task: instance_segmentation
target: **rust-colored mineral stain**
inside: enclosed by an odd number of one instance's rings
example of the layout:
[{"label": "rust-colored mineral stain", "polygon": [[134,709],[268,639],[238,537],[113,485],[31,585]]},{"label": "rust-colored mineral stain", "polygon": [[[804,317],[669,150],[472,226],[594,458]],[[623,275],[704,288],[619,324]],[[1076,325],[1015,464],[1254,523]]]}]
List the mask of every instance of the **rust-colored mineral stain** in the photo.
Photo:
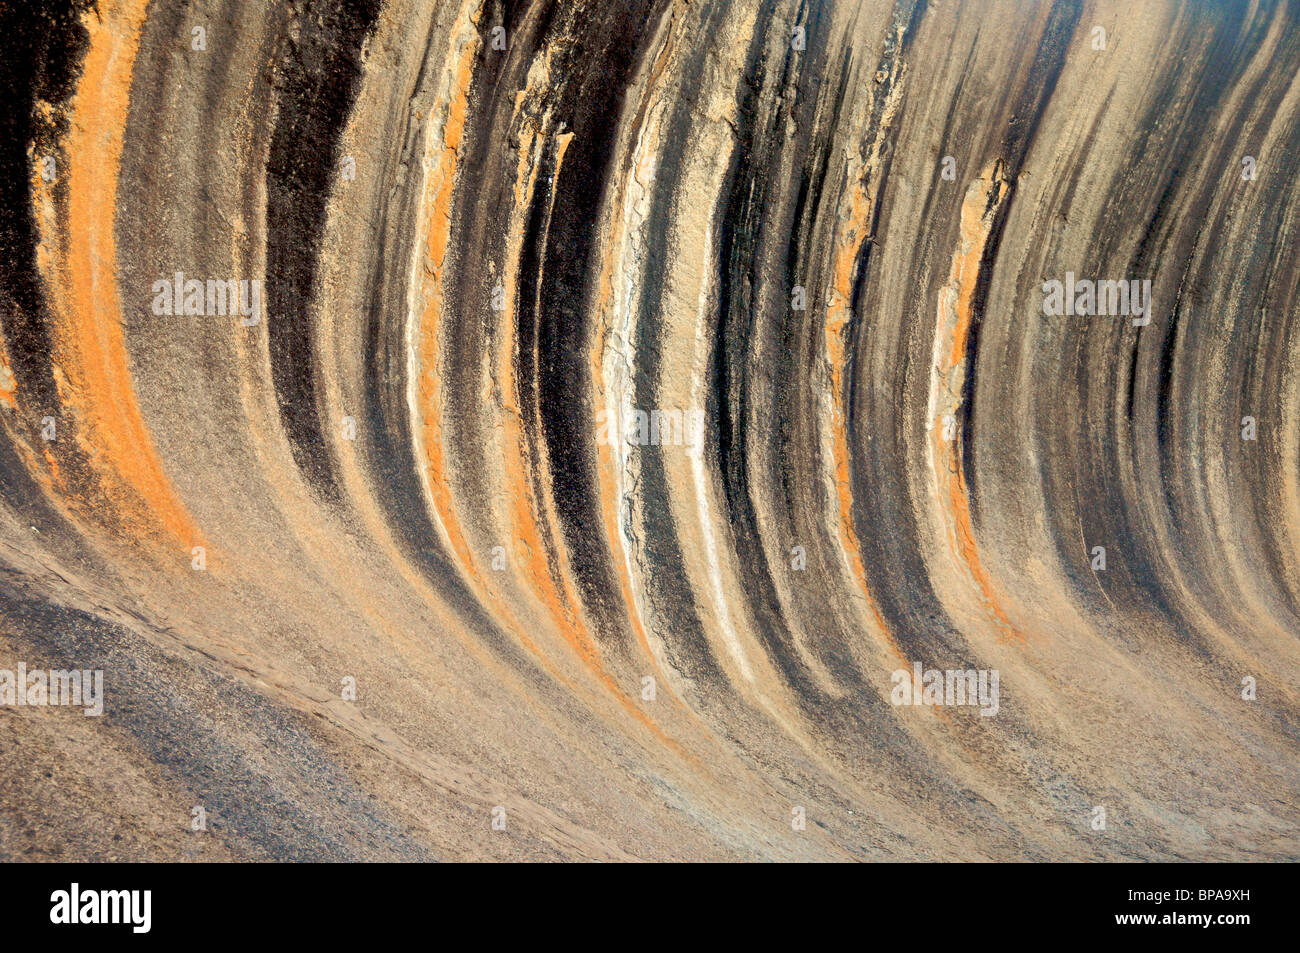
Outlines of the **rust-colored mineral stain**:
[{"label": "rust-colored mineral stain", "polygon": [[[436,369],[440,367],[438,329],[443,301],[442,278],[452,230],[451,202],[456,181],[459,148],[463,138],[477,45],[469,42],[461,51],[441,146],[433,162],[425,198],[429,213],[425,242],[427,263],[422,269],[421,291],[424,303],[419,324],[420,372],[418,392],[428,486],[434,508],[473,588],[489,608],[552,675],[569,685],[572,681],[547,657],[521,620],[508,610],[481,573],[459,522],[451,491],[451,476],[443,450],[442,406]],[[557,589],[545,555],[546,549],[532,508],[537,504],[525,474],[518,400],[512,372],[513,338],[510,296],[502,320],[505,359],[501,372],[505,408],[503,477],[511,503],[510,514],[517,558],[528,571],[530,585],[561,634],[596,678],[628,712],[682,757],[692,757],[627,696],[604,668],[593,638],[578,618],[578,597],[566,572],[564,593]],[[521,150],[519,172],[516,181],[516,206],[523,209],[536,185],[537,169],[526,169],[527,150]],[[556,172],[573,134],[559,136]]]},{"label": "rust-colored mineral stain", "polygon": [[116,253],[114,231],[119,169],[133,66],[147,0],[115,0],[83,19],[90,38],[64,150],[67,181],[65,218],[61,223],[61,247],[51,258],[48,278],[54,315],[53,356],[69,385],[63,395],[67,408],[79,418],[78,437],[120,524],[138,537],[189,547],[203,542],[197,528],[171,486],[155,450],[134,391],[123,331],[122,307],[115,272]]},{"label": "rust-colored mineral stain", "polygon": [[479,575],[475,560],[456,515],[450,489],[451,474],[443,450],[443,412],[437,372],[441,366],[439,327],[443,302],[443,277],[451,229],[451,206],[458,164],[458,151],[463,137],[474,61],[478,48],[476,43],[466,43],[456,64],[452,96],[448,105],[441,146],[433,160],[427,181],[424,202],[429,211],[425,248],[425,263],[420,270],[420,288],[424,303],[419,322],[418,400],[428,488],[434,510],[463,569],[480,592],[487,592],[487,587]]},{"label": "rust-colored mineral stain", "polygon": [[0,360],[0,401],[13,410],[17,410],[17,387],[15,377],[7,361]]},{"label": "rust-colored mineral stain", "polygon": [[434,510],[472,588],[486,606],[553,675],[560,675],[524,626],[505,605],[484,578],[458,517],[451,489],[454,477],[444,452],[443,407],[438,371],[442,363],[439,332],[443,302],[443,278],[452,230],[452,203],[478,46],[478,42],[465,43],[454,70],[454,80],[440,146],[432,159],[424,199],[429,216],[425,238],[425,263],[420,270],[420,290],[423,302],[419,325],[419,376],[417,392],[428,489]]},{"label": "rust-colored mineral stain", "polygon": [[[615,681],[603,664],[597,645],[580,616],[580,600],[566,567],[561,567],[561,585],[557,584],[546,556],[547,549],[536,514],[539,504],[527,475],[523,449],[525,445],[518,388],[513,369],[516,349],[513,290],[518,285],[515,273],[519,255],[511,253],[506,270],[505,286],[510,289],[501,322],[502,332],[500,383],[503,402],[503,476],[505,493],[510,502],[511,531],[521,552],[518,557],[527,570],[527,579],[535,596],[545,608],[556,628],[589,671],[624,708],[678,754],[687,757],[687,753],[642,710]],[[515,209],[520,213],[529,206],[536,188],[539,167],[531,161],[528,147],[521,145],[515,184]],[[556,177],[571,135],[560,137],[555,168]],[[561,560],[563,544],[557,540]]]},{"label": "rust-colored mineral stain", "polygon": [[[969,189],[962,205],[958,251],[954,257],[950,275],[950,286],[955,288],[955,322],[948,332],[952,344],[939,352],[947,354],[937,370],[952,392],[961,393],[960,382],[968,371],[965,365],[965,348],[974,314],[974,298],[982,256],[998,206],[990,204],[992,193],[1001,187],[997,166],[984,169],[978,181],[988,183],[985,189]],[[970,512],[969,497],[956,445],[942,439],[942,427],[934,427],[931,432],[942,507],[948,518],[951,544],[954,552],[968,571],[986,608],[992,616],[1001,638],[1023,640],[1024,636],[1011,624],[996,588],[981,559]]]},{"label": "rust-colored mineral stain", "polygon": [[840,240],[836,244],[831,289],[828,302],[824,338],[831,379],[830,394],[834,409],[831,435],[841,548],[849,561],[851,572],[868,607],[872,618],[892,654],[900,661],[908,661],[889,628],[867,584],[866,572],[854,523],[847,409],[844,402],[845,374],[848,358],[843,332],[851,315],[851,294],[858,256],[866,240],[873,199],[859,184],[852,188],[849,212]]}]

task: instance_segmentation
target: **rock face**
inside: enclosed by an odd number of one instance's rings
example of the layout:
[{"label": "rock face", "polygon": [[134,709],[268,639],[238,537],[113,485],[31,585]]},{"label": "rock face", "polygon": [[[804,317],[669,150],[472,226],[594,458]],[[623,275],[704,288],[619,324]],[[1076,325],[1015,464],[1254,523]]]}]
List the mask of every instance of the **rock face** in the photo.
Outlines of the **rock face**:
[{"label": "rock face", "polygon": [[[1300,858],[1300,325],[1300,17],[1293,3],[1126,0],[647,0],[61,2],[0,11],[0,248],[0,859],[1294,859]],[[103,716],[41,703],[13,676],[18,667],[103,671]]]}]

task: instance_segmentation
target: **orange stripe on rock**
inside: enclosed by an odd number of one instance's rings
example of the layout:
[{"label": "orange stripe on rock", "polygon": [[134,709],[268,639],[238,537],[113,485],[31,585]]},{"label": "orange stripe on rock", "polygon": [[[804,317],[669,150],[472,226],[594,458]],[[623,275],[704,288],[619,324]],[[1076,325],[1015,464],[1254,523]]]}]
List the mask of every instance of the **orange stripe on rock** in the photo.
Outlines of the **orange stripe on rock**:
[{"label": "orange stripe on rock", "polygon": [[861,594],[878,629],[893,655],[904,663],[907,659],[894,638],[869,589],[854,522],[847,412],[844,399],[845,383],[844,374],[848,359],[843,333],[851,315],[850,304],[859,255],[868,238],[869,221],[875,198],[864,188],[856,184],[851,190],[851,204],[841,232],[835,236],[832,281],[826,313],[824,337],[831,379],[830,389],[834,412],[831,429],[835,484],[838,506],[840,541]]},{"label": "orange stripe on rock", "polygon": [[66,214],[59,224],[63,244],[46,257],[52,312],[56,315],[52,336],[52,355],[68,386],[61,389],[65,406],[79,419],[78,438],[121,527],[138,537],[190,546],[201,542],[197,528],[170,484],[144,421],[134,392],[124,337],[122,308],[115,272],[116,255],[114,229],[120,159],[128,114],[130,83],[148,0],[118,0],[104,4],[101,13],[82,18],[90,40],[64,146],[66,177]]},{"label": "orange stripe on rock", "polygon": [[[975,292],[980,265],[996,214],[1008,193],[999,161],[984,170],[965,196],[961,210],[959,248],[953,260],[948,287],[955,292],[954,321],[944,314],[944,298],[940,298],[940,334],[947,335],[935,350],[939,356],[937,372],[952,399],[961,394],[967,372],[965,350],[973,318]],[[968,571],[986,609],[990,613],[1001,636],[1023,640],[1023,636],[1010,622],[999,594],[981,559],[970,512],[968,493],[957,447],[942,438],[942,427],[940,423],[930,431],[941,505],[948,522],[951,549]]]}]

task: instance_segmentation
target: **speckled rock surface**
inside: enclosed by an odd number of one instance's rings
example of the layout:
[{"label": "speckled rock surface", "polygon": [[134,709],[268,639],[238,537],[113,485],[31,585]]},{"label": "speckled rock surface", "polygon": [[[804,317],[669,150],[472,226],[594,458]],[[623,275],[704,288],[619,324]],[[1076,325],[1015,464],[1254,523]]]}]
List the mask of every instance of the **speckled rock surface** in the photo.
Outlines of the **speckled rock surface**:
[{"label": "speckled rock surface", "polygon": [[[1297,328],[1300,138],[1300,7],[1288,2],[1074,0],[527,0],[62,1],[0,10],[0,669],[103,671],[103,715],[0,698],[0,859],[1145,860],[1300,859],[1300,332]],[[972,672],[979,699],[911,691],[915,669]]]}]

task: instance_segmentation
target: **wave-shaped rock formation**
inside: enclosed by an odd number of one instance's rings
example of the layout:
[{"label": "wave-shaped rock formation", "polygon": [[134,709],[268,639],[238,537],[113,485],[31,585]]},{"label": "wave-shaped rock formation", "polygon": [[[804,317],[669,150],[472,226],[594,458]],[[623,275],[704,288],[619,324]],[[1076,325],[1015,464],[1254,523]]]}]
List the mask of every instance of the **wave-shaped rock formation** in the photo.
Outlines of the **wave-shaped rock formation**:
[{"label": "wave-shaped rock formation", "polygon": [[[1070,0],[525,0],[63,1],[0,11],[0,207],[0,671],[0,854],[6,858],[395,859],[1296,859],[1300,767],[1300,267],[1300,5],[1293,2]],[[102,717],[33,693],[33,670],[102,670]]]}]

